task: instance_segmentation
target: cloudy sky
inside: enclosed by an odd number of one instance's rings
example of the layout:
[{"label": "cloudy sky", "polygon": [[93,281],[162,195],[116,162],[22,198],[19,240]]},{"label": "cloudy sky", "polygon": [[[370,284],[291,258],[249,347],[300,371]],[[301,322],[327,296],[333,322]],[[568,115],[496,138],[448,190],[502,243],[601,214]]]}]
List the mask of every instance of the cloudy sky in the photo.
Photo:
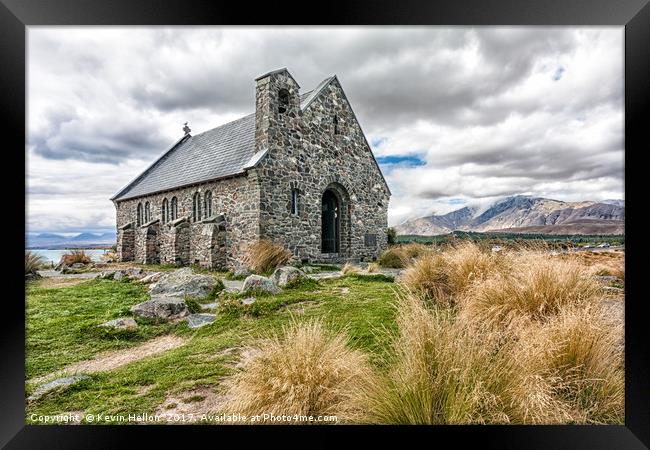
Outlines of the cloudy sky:
[{"label": "cloudy sky", "polygon": [[393,193],[389,209],[389,222],[392,226],[412,217],[451,211],[467,204],[484,204],[508,195],[529,194],[570,201],[623,198],[624,113],[623,108],[623,28],[518,27],[514,28],[407,27],[239,28],[28,27],[28,57],[27,228],[29,232],[114,231],[114,208],[109,198],[144,169],[182,135],[182,125],[186,120],[196,134],[254,111],[254,77],[273,69],[286,66],[306,91],[331,74],[337,73]]}]

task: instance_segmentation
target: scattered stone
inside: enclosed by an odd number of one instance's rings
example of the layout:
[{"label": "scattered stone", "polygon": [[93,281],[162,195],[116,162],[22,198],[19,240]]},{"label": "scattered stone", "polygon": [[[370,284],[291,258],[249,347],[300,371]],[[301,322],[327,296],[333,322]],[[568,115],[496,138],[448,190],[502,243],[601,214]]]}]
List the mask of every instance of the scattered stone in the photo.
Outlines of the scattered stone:
[{"label": "scattered stone", "polygon": [[237,278],[250,276],[251,274],[250,270],[244,267],[240,267],[240,268],[235,269],[233,273],[233,277]]},{"label": "scattered stone", "polygon": [[156,296],[149,300],[136,305],[131,308],[131,312],[137,316],[146,318],[170,320],[187,316],[189,313],[187,306],[183,298],[168,296]]},{"label": "scattered stone", "polygon": [[187,267],[161,275],[159,281],[150,286],[150,292],[153,296],[155,294],[172,296],[196,298],[202,298],[207,296],[214,288],[216,284],[216,279],[210,275],[195,274],[191,268]]},{"label": "scattered stone", "polygon": [[594,277],[602,283],[606,284],[610,284],[615,283],[624,284],[623,280],[615,276],[605,275],[607,276],[600,276],[598,275]]},{"label": "scattered stone", "polygon": [[117,271],[112,270],[110,271],[102,271],[99,276],[100,279],[113,279],[116,272]]},{"label": "scattered stone", "polygon": [[206,311],[215,310],[218,306],[219,305],[215,302],[211,303],[203,304],[201,304],[201,310]]},{"label": "scattered stone", "polygon": [[127,317],[121,317],[101,324],[98,326],[102,327],[106,327],[118,329],[134,329],[138,326],[136,322],[133,318]]},{"label": "scattered stone", "polygon": [[126,276],[133,279],[139,279],[144,277],[145,275],[143,269],[139,268],[128,268],[123,271]]},{"label": "scattered stone", "polygon": [[229,280],[223,279],[222,281],[224,285],[225,289],[223,290],[226,292],[237,293],[242,291],[244,285],[244,281],[240,280]]},{"label": "scattered stone", "polygon": [[243,305],[248,305],[253,304],[256,300],[256,298],[254,297],[248,297],[243,299],[239,302]]},{"label": "scattered stone", "polygon": [[313,273],[315,270],[315,268],[310,266],[305,266],[301,267],[302,272],[306,274]]},{"label": "scattered stone", "polygon": [[27,281],[37,279],[43,277],[38,273],[27,273],[25,276],[25,280]]},{"label": "scattered stone", "polygon": [[40,398],[46,394],[50,392],[59,388],[66,387],[70,386],[79,382],[80,381],[90,378],[89,376],[83,375],[74,375],[76,376],[65,377],[54,380],[48,383],[42,385],[35,389],[35,391],[29,396],[27,400],[31,402]]},{"label": "scattered stone", "polygon": [[325,272],[320,272],[308,274],[307,276],[312,279],[316,280],[333,279],[341,278],[343,276],[341,272],[323,271]]},{"label": "scattered stone", "polygon": [[276,269],[271,276],[271,278],[276,285],[280,287],[284,287],[291,282],[299,279],[305,274],[300,270],[291,266],[283,266]]},{"label": "scattered stone", "polygon": [[242,291],[246,292],[254,290],[272,294],[276,294],[280,292],[280,290],[270,278],[265,277],[258,275],[249,275],[244,281]]},{"label": "scattered stone", "polygon": [[154,283],[158,282],[163,274],[162,272],[155,272],[147,275],[142,278],[139,279],[139,282],[146,284]]},{"label": "scattered stone", "polygon": [[118,281],[124,279],[125,277],[125,275],[123,271],[115,271],[113,275],[113,279]]},{"label": "scattered stone", "polygon": [[86,267],[86,264],[82,263],[73,263],[70,267],[70,268],[75,269],[81,269]]},{"label": "scattered stone", "polygon": [[195,329],[210,324],[216,320],[216,315],[212,314],[199,313],[195,314],[190,314],[186,319],[188,323],[190,329]]}]

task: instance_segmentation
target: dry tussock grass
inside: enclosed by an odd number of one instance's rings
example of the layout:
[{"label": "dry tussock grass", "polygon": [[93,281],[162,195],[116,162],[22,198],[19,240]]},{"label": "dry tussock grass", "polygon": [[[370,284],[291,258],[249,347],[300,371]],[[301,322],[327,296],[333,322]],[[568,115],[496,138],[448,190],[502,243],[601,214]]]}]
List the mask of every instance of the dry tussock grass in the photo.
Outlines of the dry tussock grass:
[{"label": "dry tussock grass", "polygon": [[82,250],[73,250],[68,253],[62,255],[60,262],[61,263],[67,266],[77,263],[87,264],[91,263],[91,258]]},{"label": "dry tussock grass", "polygon": [[295,325],[285,329],[282,336],[264,341],[259,346],[259,354],[248,363],[245,370],[234,375],[228,394],[230,400],[224,409],[230,413],[249,416],[266,413],[276,415],[336,415],[339,421],[360,421],[363,413],[358,396],[362,386],[372,378],[372,370],[364,353],[348,348],[346,336],[327,331],[321,322],[314,321]]},{"label": "dry tussock grass", "polygon": [[32,274],[36,274],[39,269],[45,264],[45,259],[41,256],[35,253],[30,251],[25,251],[25,275]]},{"label": "dry tussock grass", "polygon": [[342,267],[341,272],[344,275],[355,274],[360,272],[360,268],[357,266],[350,263],[347,263]]},{"label": "dry tussock grass", "polygon": [[558,313],[563,306],[572,305],[581,305],[597,301],[601,298],[602,291],[597,283],[587,274],[582,266],[574,262],[554,259],[535,254],[511,255],[513,265],[510,271],[497,272],[480,283],[473,284],[461,298],[460,320],[481,324],[493,330],[510,331],[519,327],[526,326],[531,322],[544,320]]},{"label": "dry tussock grass", "polygon": [[277,267],[287,263],[293,255],[290,251],[283,247],[268,240],[259,240],[250,245],[244,258],[244,262],[253,272],[260,273],[265,273],[274,269]]},{"label": "dry tussock grass", "polygon": [[606,251],[600,252],[578,251],[561,255],[563,259],[577,262],[583,265],[591,275],[596,275],[615,276],[623,280],[625,279],[625,273],[624,252],[618,251]]},{"label": "dry tussock grass", "polygon": [[401,245],[393,246],[386,250],[381,256],[379,260],[379,266],[387,268],[403,268],[414,262],[418,258],[433,251],[434,247],[416,243],[410,243]]}]

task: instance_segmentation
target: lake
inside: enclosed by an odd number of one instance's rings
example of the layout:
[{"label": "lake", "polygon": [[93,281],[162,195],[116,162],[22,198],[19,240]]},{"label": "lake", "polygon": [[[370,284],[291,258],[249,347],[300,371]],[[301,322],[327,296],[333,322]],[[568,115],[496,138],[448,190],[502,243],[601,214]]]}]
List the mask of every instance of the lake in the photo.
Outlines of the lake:
[{"label": "lake", "polygon": [[[57,265],[62,255],[71,252],[71,250],[62,249],[58,250],[40,249],[30,249],[30,251],[41,256],[48,262],[52,262]],[[90,257],[92,261],[99,262],[101,257],[105,252],[107,250],[101,249],[83,249],[84,253]]]}]

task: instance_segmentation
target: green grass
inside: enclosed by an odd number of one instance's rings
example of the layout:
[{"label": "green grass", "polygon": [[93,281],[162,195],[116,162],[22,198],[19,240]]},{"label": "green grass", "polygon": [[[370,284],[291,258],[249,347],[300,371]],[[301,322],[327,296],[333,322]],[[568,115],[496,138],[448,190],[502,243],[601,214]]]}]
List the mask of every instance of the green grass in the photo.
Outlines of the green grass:
[{"label": "green grass", "polygon": [[[260,297],[251,305],[239,305],[237,296],[227,295],[233,304],[220,309],[213,324],[192,331],[184,321],[177,324],[141,324],[136,332],[116,336],[102,335],[96,328],[97,324],[126,314],[131,306],[146,299],[146,287],[133,283],[108,280],[94,280],[70,287],[43,290],[36,281],[27,287],[27,378],[47,374],[68,364],[89,358],[101,351],[130,347],[160,334],[173,333],[188,339],[187,344],[159,355],[138,361],[109,372],[93,374],[91,378],[62,391],[54,392],[27,406],[26,421],[31,424],[30,414],[58,414],[71,411],[83,411],[87,413],[126,414],[145,411],[152,414],[168,395],[203,385],[215,386],[232,371],[227,364],[234,356],[216,354],[225,349],[250,345],[259,339],[277,334],[290,322],[320,318],[332,329],[345,331],[350,337],[351,345],[368,353],[374,364],[381,365],[388,355],[391,341],[396,332],[394,302],[397,285],[382,278],[371,276],[298,283],[277,295]],[[27,396],[35,388],[30,383],[27,387]],[[139,393],[143,387],[148,387],[147,393]]]}]

